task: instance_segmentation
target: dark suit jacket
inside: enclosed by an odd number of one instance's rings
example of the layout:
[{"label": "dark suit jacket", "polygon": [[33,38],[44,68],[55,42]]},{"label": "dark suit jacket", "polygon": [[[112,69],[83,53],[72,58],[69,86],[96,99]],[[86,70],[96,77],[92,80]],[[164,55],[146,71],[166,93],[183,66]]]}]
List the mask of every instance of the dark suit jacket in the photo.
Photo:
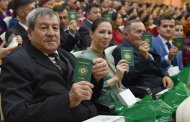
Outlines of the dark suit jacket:
[{"label": "dark suit jacket", "polygon": [[[67,64],[67,80],[64,79],[61,73],[58,69],[47,56],[34,47],[29,43],[27,48],[21,48],[6,57],[3,61],[2,72],[0,78],[0,84],[2,99],[2,103],[3,111],[5,118],[5,122],[80,122],[96,115],[96,109],[93,104],[89,101],[82,101],[77,107],[70,109],[69,91],[72,84],[72,79],[75,62],[75,57],[71,54],[65,51],[59,50],[58,51],[61,60],[65,60]],[[92,78],[92,82],[95,86],[94,92],[93,96],[98,98],[102,84],[98,87],[96,83]]]},{"label": "dark suit jacket", "polygon": [[81,45],[82,41],[81,37],[80,37],[78,32],[76,32],[75,37],[74,37],[67,32],[65,32],[65,31],[61,29],[60,33],[61,37],[61,41],[60,48],[61,48],[69,52],[73,50],[75,48],[79,49],[80,51],[81,49]]},{"label": "dark suit jacket", "polygon": [[[166,70],[168,69],[170,65],[166,59],[165,61],[165,56],[169,54],[167,52],[165,46],[163,42],[159,36],[158,36],[154,38],[153,39],[152,46],[152,50],[156,53],[158,53],[161,57],[161,63],[162,67]],[[178,53],[171,62],[172,65],[174,66],[178,66],[180,70],[183,68],[182,56],[182,52],[180,50]]]},{"label": "dark suit jacket", "polygon": [[92,25],[89,21],[90,20],[85,20],[83,24],[81,26],[78,31],[80,36],[82,40],[82,49],[85,49],[90,46],[91,42],[91,40],[89,32],[91,28],[91,24]]},{"label": "dark suit jacket", "polygon": [[[164,70],[163,71],[160,65],[160,57],[159,55],[152,52],[148,52],[154,57],[154,60],[150,59],[151,58],[146,59],[140,54],[138,48],[134,46],[126,40],[123,40],[116,48],[112,53],[116,64],[121,60],[121,47],[132,47],[134,50],[134,66],[130,66],[129,68],[129,72],[124,74],[124,76],[122,82],[126,87],[136,85],[143,86],[151,88],[152,92],[155,92],[153,93],[154,95],[157,91],[158,92],[163,89],[163,87],[162,80],[163,76],[168,75]],[[159,89],[155,91],[152,89],[156,89],[159,88]]]},{"label": "dark suit jacket", "polygon": [[7,30],[11,31],[16,35],[20,35],[21,36],[23,40],[23,44],[21,45],[25,45],[29,42],[28,33],[19,23],[17,24],[14,26],[13,26]]}]

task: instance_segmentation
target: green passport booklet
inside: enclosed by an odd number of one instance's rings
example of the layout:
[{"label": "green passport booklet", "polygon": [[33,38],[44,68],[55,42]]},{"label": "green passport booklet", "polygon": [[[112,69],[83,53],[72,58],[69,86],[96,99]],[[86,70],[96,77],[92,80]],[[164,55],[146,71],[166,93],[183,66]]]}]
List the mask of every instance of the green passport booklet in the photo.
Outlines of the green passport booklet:
[{"label": "green passport booklet", "polygon": [[134,57],[133,48],[131,47],[122,47],[121,50],[121,59],[127,60],[126,61],[129,66],[134,66]]},{"label": "green passport booklet", "polygon": [[112,15],[110,14],[106,14],[105,13],[104,18],[110,21],[112,21]]},{"label": "green passport booklet", "polygon": [[184,46],[184,38],[174,38],[174,44],[179,50],[183,50]]},{"label": "green passport booklet", "polygon": [[147,41],[149,44],[151,49],[152,45],[152,34],[148,32],[144,32],[142,35],[142,39],[143,41]]},{"label": "green passport booklet", "polygon": [[75,64],[75,67],[73,79],[74,82],[85,81],[89,81],[90,83],[92,71],[92,60],[81,58],[77,58],[77,60]]},{"label": "green passport booklet", "polygon": [[74,20],[78,21],[76,20],[78,19],[76,11],[72,10],[70,10],[69,13],[69,21]]}]

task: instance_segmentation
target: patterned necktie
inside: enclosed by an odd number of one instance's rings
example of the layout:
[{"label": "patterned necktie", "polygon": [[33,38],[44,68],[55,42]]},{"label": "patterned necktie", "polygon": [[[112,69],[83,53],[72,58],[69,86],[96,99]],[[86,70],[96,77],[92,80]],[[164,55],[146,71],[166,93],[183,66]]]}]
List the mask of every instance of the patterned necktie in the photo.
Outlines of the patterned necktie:
[{"label": "patterned necktie", "polygon": [[60,60],[59,55],[56,53],[51,53],[53,54],[49,54],[48,57],[50,57],[54,58],[55,62],[53,62],[56,66],[62,73],[66,72],[66,63],[64,63],[64,62]]},{"label": "patterned necktie", "polygon": [[167,41],[166,44],[169,51],[172,47],[171,43]]}]

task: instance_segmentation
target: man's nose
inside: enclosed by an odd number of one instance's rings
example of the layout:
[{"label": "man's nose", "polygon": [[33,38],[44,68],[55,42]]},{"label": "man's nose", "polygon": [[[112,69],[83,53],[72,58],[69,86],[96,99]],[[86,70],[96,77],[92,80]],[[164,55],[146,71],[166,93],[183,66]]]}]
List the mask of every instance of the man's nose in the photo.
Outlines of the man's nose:
[{"label": "man's nose", "polygon": [[47,35],[54,35],[55,32],[54,32],[53,28],[49,28],[47,32]]},{"label": "man's nose", "polygon": [[96,15],[100,18],[101,17],[101,13],[98,13],[98,15]]}]

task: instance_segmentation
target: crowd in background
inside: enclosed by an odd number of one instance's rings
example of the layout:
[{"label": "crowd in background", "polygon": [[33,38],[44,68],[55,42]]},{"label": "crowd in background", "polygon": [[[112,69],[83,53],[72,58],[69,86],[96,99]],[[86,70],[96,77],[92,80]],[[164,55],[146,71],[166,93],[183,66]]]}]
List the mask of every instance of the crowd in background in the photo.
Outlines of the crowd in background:
[{"label": "crowd in background", "polygon": [[[62,118],[62,109],[57,110],[57,105],[52,98],[56,97],[57,101],[66,108],[65,111],[73,116],[77,115],[76,120],[83,120],[96,115],[96,112],[91,114],[83,105],[83,101],[89,100],[100,95],[99,100],[105,102],[108,96],[113,102],[117,101],[116,94],[131,85],[143,85],[150,88],[154,96],[159,92],[166,88],[171,88],[175,85],[167,72],[171,66],[176,66],[182,71],[184,66],[190,66],[190,7],[187,3],[185,8],[179,8],[172,6],[162,5],[153,5],[150,3],[129,2],[128,0],[39,0],[0,0],[0,59],[5,57],[5,64],[3,61],[3,68],[0,79],[1,89],[3,96],[4,107],[6,115],[8,121],[15,120],[19,120],[24,113],[29,108],[31,113],[23,119],[31,121],[39,118],[30,116],[30,114],[36,116],[36,112],[42,115],[42,120],[55,119],[59,120],[59,117],[63,120],[68,117],[68,121],[74,119],[66,115]],[[75,83],[69,78],[73,76],[75,57],[70,53],[81,51],[83,57],[93,60],[93,65],[98,67],[93,73],[92,81],[94,85],[87,83],[89,93],[87,97],[75,100],[73,96],[78,94],[73,92],[76,90]],[[125,61],[121,59],[121,47],[129,47],[134,49],[134,65],[130,66]],[[174,46],[174,38],[184,38],[184,48],[181,50]],[[142,42],[142,33],[147,32],[152,33],[152,45],[146,41]],[[63,66],[57,67],[56,60],[49,57],[50,53],[55,53],[59,55]],[[58,99],[64,93],[68,94],[73,93],[74,95],[67,97],[63,100],[69,100],[73,106],[69,106],[70,103],[63,101],[65,105],[61,104],[63,99]],[[50,105],[47,114],[41,111],[44,106],[49,104],[56,105],[56,109]],[[105,54],[106,48],[116,46],[112,54]],[[18,102],[11,102],[9,92],[16,93],[13,99]],[[52,117],[48,116],[52,114],[51,109],[60,114],[60,116]],[[76,20],[71,18],[70,11],[76,11]],[[48,67],[54,69],[59,68],[61,73],[49,71]],[[78,112],[84,107],[85,114],[78,116]],[[100,74],[98,68],[105,68]],[[10,47],[10,43],[15,41],[14,45]],[[32,58],[40,59],[38,63]],[[94,86],[95,88],[96,93],[91,90]],[[35,99],[27,96],[37,96]],[[14,110],[19,113],[14,116]],[[52,41],[56,43],[45,44]],[[28,68],[30,63],[34,65]],[[46,65],[46,69],[40,65]],[[40,75],[36,76],[36,70]],[[23,84],[21,89],[19,83]],[[79,84],[81,89],[83,83]],[[16,88],[12,90],[11,85]],[[27,65],[17,65],[25,63]],[[48,84],[49,82],[53,84],[52,86]],[[38,94],[42,95],[38,99]],[[52,78],[48,79],[49,74]],[[67,107],[71,108],[72,112]],[[62,81],[66,82],[64,85]],[[63,49],[61,52],[59,49]],[[72,104],[73,100],[75,104]]]},{"label": "crowd in background", "polygon": [[[83,24],[84,20],[88,19],[87,15],[88,11],[88,7],[86,7],[92,3],[97,4],[101,9],[99,17],[101,16],[104,17],[108,14],[110,15],[110,20],[112,24],[113,30],[113,40],[111,45],[119,44],[122,40],[124,38],[122,30],[124,24],[131,20],[139,20],[143,22],[146,28],[146,32],[151,32],[154,37],[158,36],[157,26],[157,22],[159,17],[164,14],[170,14],[175,20],[176,24],[183,25],[181,32],[184,37],[188,40],[189,34],[189,23],[188,18],[190,14],[190,8],[188,3],[186,4],[186,8],[181,8],[160,4],[162,5],[153,5],[150,3],[145,3],[129,2],[126,0],[79,0],[81,1],[73,0],[64,0],[66,1],[58,0],[34,0],[34,7],[46,7],[54,10],[61,14],[63,10],[67,12],[71,10],[75,10],[77,14],[78,19],[76,24],[77,28],[70,29],[74,34],[79,32],[77,39],[77,43],[75,42],[69,41],[69,44],[65,42],[65,37],[62,42],[61,47],[66,50],[71,51],[74,49],[80,50],[84,49],[90,44],[84,40],[85,36],[81,31],[80,27]],[[6,47],[6,44],[2,43],[3,41],[8,39],[9,33],[6,37],[4,33],[5,32],[14,26],[26,16],[30,10],[26,7],[20,18],[16,11],[17,5],[13,5],[11,0],[0,0],[0,26],[1,42],[4,46],[1,47]],[[183,53],[183,59],[185,64],[190,61],[189,56],[189,43],[187,40],[185,43],[185,49]],[[67,14],[66,18],[61,18],[61,21],[63,21],[63,25],[61,25],[63,30],[68,30],[70,24],[69,19]],[[95,17],[97,13],[92,13]],[[92,22],[94,20],[90,20],[93,16],[89,20]],[[73,44],[75,46],[69,46]],[[7,51],[10,52],[12,51]]]}]

